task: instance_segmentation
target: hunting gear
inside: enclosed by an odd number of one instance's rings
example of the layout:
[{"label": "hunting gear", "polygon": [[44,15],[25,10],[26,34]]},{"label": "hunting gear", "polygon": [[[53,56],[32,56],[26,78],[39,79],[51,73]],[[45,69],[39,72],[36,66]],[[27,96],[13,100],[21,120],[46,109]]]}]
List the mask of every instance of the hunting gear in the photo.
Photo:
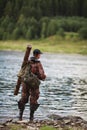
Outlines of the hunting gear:
[{"label": "hunting gear", "polygon": [[[26,49],[26,50],[23,61],[21,67],[21,68],[27,63],[30,53],[32,47],[29,45],[28,45]],[[18,94],[20,87],[21,83],[21,79],[22,78],[18,77],[17,82],[17,84],[14,91],[14,95],[18,95]]]},{"label": "hunting gear", "polygon": [[[33,52],[33,57],[31,57],[29,61],[27,59],[26,61],[22,66],[22,67],[18,74],[18,78],[20,81],[22,85],[22,93],[21,98],[18,102],[19,114],[19,120],[22,120],[23,113],[25,108],[25,104],[29,101],[27,100],[30,100],[30,120],[32,121],[34,117],[34,112],[36,111],[40,104],[38,104],[37,100],[38,100],[40,92],[39,91],[40,80],[44,80],[46,77],[45,73],[44,72],[43,67],[40,61],[39,60],[40,56],[42,53],[39,49],[35,49]],[[18,93],[19,86],[18,89],[16,85],[16,88],[14,92],[14,95],[17,95]],[[31,52],[27,53],[30,54],[30,53]]]}]

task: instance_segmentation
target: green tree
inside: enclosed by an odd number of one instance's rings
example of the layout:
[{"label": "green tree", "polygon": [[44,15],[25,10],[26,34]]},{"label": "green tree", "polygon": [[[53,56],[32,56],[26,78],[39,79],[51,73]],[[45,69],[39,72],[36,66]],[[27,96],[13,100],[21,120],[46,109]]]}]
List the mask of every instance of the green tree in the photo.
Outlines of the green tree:
[{"label": "green tree", "polygon": [[63,28],[59,28],[58,32],[57,33],[58,35],[64,38],[65,36],[64,29]]},{"label": "green tree", "polygon": [[21,14],[19,17],[19,19],[17,21],[17,25],[21,27],[24,25],[26,20],[25,19],[24,15]]},{"label": "green tree", "polygon": [[87,17],[87,0],[83,0],[82,12],[82,16]]},{"label": "green tree", "polygon": [[41,18],[40,23],[41,29],[41,33],[40,31],[41,34],[40,35],[43,39],[43,37],[47,37],[47,30],[50,20],[48,17],[44,17],[42,18]]},{"label": "green tree", "polygon": [[5,18],[4,16],[1,22],[1,27],[6,30],[8,26],[9,22],[10,24],[10,20],[9,16],[6,16]]},{"label": "green tree", "polygon": [[45,22],[43,22],[42,25],[41,34],[41,38],[45,38],[47,34],[46,31],[47,33],[47,26]]},{"label": "green tree", "polygon": [[4,10],[4,14],[7,16],[11,16],[10,17],[12,16],[12,11],[13,13],[12,9],[12,5],[11,1],[8,1]]},{"label": "green tree", "polygon": [[3,40],[3,36],[4,32],[3,28],[0,28],[0,40]]},{"label": "green tree", "polygon": [[26,39],[30,39],[30,40],[35,38],[35,33],[34,26],[31,26],[28,30],[26,34]]},{"label": "green tree", "polygon": [[9,23],[7,27],[7,32],[9,32],[11,34],[13,32],[15,24],[14,26],[14,23],[10,22]]},{"label": "green tree", "polygon": [[15,41],[16,40],[22,37],[21,29],[18,27],[16,27],[13,32],[12,37]]},{"label": "green tree", "polygon": [[55,20],[51,20],[48,25],[47,32],[47,36],[53,35],[56,34],[57,29],[57,25]]},{"label": "green tree", "polygon": [[33,38],[31,31],[31,29],[30,27],[26,33],[26,39],[28,39],[29,40]]},{"label": "green tree", "polygon": [[7,1],[8,0],[0,0],[0,19],[3,15],[4,17],[4,11]]},{"label": "green tree", "polygon": [[79,32],[79,36],[83,39],[87,39],[87,24],[86,26],[80,29]]}]

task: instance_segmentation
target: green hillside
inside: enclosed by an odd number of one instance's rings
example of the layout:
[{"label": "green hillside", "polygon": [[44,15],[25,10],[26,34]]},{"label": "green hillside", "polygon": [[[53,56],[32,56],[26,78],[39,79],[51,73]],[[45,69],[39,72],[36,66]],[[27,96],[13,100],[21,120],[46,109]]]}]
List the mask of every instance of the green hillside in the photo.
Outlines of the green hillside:
[{"label": "green hillside", "polygon": [[29,40],[34,39],[45,38],[54,35],[58,34],[62,31],[63,32],[79,32],[79,36],[84,39],[87,39],[87,12],[87,0],[0,0],[0,40],[11,40],[24,39]]}]

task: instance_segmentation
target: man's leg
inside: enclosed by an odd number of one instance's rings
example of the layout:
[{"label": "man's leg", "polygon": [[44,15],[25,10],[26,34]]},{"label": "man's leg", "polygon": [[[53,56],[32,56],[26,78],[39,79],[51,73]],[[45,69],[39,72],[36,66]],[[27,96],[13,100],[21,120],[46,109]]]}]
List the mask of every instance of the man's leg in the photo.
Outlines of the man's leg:
[{"label": "man's leg", "polygon": [[18,101],[19,115],[19,120],[22,120],[23,112],[25,108],[25,104],[28,102],[29,94],[28,85],[27,87],[25,83],[22,83],[22,96],[20,100]]},{"label": "man's leg", "polygon": [[33,121],[34,115],[35,110],[36,111],[39,106],[39,105],[37,101],[39,97],[40,92],[39,91],[39,87],[37,88],[32,88],[30,91],[30,120]]}]

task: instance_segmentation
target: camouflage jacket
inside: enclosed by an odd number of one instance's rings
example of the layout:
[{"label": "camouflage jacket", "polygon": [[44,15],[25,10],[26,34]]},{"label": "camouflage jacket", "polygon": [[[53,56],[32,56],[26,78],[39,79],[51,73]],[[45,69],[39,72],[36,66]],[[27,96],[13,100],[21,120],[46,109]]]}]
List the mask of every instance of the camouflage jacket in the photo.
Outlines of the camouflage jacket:
[{"label": "camouflage jacket", "polygon": [[34,58],[36,57],[31,57],[30,60],[31,66],[31,70],[36,76],[37,74],[37,76],[40,80],[44,80],[46,77],[46,75],[45,75],[43,67],[40,61],[36,59]]}]

